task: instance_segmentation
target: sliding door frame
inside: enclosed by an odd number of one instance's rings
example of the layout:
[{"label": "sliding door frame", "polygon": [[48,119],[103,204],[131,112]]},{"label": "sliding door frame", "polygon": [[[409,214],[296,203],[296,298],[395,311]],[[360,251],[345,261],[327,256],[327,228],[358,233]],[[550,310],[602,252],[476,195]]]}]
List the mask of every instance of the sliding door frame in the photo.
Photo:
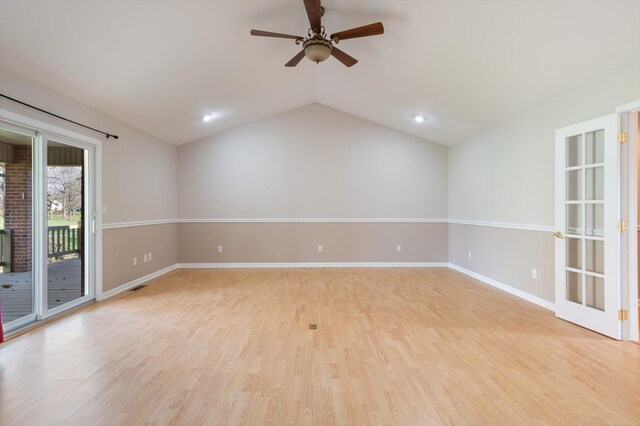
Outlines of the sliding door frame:
[{"label": "sliding door frame", "polygon": [[[96,261],[95,250],[96,246],[95,242],[96,224],[95,217],[97,208],[95,193],[96,189],[94,176],[95,166],[95,145],[69,138],[43,132],[38,132],[38,152],[35,158],[38,169],[42,174],[37,181],[40,186],[41,194],[47,194],[48,177],[46,173],[42,173],[48,167],[48,141],[58,142],[71,147],[83,149],[85,168],[83,183],[85,188],[83,204],[86,206],[83,213],[83,224],[85,231],[83,235],[85,247],[89,249],[84,254],[85,258],[84,267],[82,272],[89,283],[88,293],[81,297],[53,308],[48,308],[48,260],[47,256],[48,226],[46,226],[46,205],[42,205],[44,198],[40,197],[37,201],[41,204],[37,206],[38,217],[34,216],[34,224],[40,225],[41,230],[36,228],[37,235],[41,235],[38,246],[37,251],[41,259],[34,255],[34,259],[40,266],[38,273],[43,275],[40,282],[44,282],[44,297],[40,301],[38,315],[39,319],[47,318],[94,299],[96,295],[96,286],[95,265]],[[85,255],[88,251],[90,256]]]},{"label": "sliding door frame", "polygon": [[[12,125],[35,132],[33,167],[33,176],[34,194],[46,194],[47,184],[47,176],[45,172],[47,161],[47,140],[52,139],[79,148],[88,150],[88,170],[93,170],[85,181],[88,191],[88,207],[85,212],[87,229],[84,241],[93,240],[91,246],[92,259],[87,259],[84,273],[90,284],[91,298],[84,297],[52,309],[47,308],[46,292],[34,291],[34,306],[37,320],[44,319],[92,299],[102,300],[102,208],[102,144],[101,140],[27,116],[0,107],[0,120]],[[46,208],[44,196],[33,198],[33,235],[39,235],[41,238],[34,238],[33,252],[34,276],[34,290],[36,285],[42,286],[46,289],[47,261],[46,250],[47,230],[45,225],[46,215]],[[91,233],[94,238],[88,238]]]}]

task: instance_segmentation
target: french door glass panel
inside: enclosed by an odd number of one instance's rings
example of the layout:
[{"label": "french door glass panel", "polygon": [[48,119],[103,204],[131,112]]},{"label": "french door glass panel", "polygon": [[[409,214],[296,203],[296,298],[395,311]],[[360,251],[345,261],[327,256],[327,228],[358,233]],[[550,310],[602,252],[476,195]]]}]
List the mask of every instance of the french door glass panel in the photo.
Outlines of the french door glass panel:
[{"label": "french door glass panel", "polygon": [[35,320],[35,294],[33,264],[33,158],[34,136],[11,130],[8,125],[0,124],[0,304],[4,329],[10,331]]},{"label": "french door glass panel", "polygon": [[556,240],[556,314],[560,317],[615,338],[620,338],[620,326],[617,316],[619,289],[617,259],[616,209],[617,197],[617,144],[615,138],[616,124],[615,115],[611,115],[556,131],[556,220],[558,227],[564,234],[564,238]]},{"label": "french door glass panel", "polygon": [[[602,278],[593,274],[604,275],[604,241],[595,239],[604,237],[600,225],[604,222],[604,166],[594,166],[594,161],[604,161],[604,130],[569,136],[564,139],[567,147],[566,170],[566,209],[573,216],[566,229],[566,263],[568,282],[566,300],[589,307],[602,310],[604,295]],[[585,227],[575,225],[585,223]],[[583,293],[588,298],[582,297]],[[593,302],[588,303],[587,299]]]}]

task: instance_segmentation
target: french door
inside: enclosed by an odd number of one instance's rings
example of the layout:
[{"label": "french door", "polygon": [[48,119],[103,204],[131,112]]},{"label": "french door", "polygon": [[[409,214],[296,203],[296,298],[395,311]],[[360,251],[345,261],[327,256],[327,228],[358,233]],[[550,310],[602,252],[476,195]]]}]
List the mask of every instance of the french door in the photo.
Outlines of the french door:
[{"label": "french door", "polygon": [[614,114],[556,130],[555,222],[557,230],[555,234],[556,284],[555,304],[556,316],[616,339],[621,339],[621,322],[618,318],[620,303],[619,262],[620,243],[617,225],[619,218],[618,170],[617,117]]},{"label": "french door", "polygon": [[43,319],[95,298],[95,273],[94,269],[95,183],[94,177],[95,147],[81,142],[0,121],[0,305],[4,330],[10,332],[30,323]]}]

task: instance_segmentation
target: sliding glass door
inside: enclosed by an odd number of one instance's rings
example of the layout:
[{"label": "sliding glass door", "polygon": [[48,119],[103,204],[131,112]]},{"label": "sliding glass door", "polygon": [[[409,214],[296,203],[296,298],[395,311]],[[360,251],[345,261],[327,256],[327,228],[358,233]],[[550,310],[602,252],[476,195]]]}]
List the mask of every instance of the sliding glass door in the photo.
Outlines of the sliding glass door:
[{"label": "sliding glass door", "polygon": [[34,284],[33,207],[33,163],[34,145],[36,132],[7,124],[0,123],[0,305],[2,316],[2,321],[5,331],[11,331],[36,320],[36,288]]},{"label": "sliding glass door", "polygon": [[93,149],[59,138],[46,136],[46,266],[46,294],[44,311],[46,317],[94,298],[93,287],[87,278],[91,276],[91,262],[87,262],[92,245],[91,230],[93,212],[91,194],[90,166],[93,155]]},{"label": "sliding glass door", "polygon": [[0,122],[0,306],[4,331],[10,332],[30,323],[56,314],[95,298],[95,212],[94,147],[80,142]]}]

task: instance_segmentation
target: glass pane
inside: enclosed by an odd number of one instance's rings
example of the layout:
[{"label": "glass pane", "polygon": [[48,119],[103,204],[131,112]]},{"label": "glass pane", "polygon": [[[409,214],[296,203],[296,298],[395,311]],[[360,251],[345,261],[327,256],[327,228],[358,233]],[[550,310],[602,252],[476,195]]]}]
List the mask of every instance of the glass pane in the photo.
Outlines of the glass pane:
[{"label": "glass pane", "polygon": [[33,301],[34,289],[32,257],[33,248],[32,243],[32,138],[4,129],[0,129],[0,166],[2,166],[2,175],[0,179],[0,301],[2,312],[2,323],[6,324],[34,313],[34,305]]},{"label": "glass pane", "polygon": [[47,168],[48,174],[47,197],[48,232],[48,272],[47,305],[49,309],[68,303],[87,294],[85,283],[84,268],[85,257],[84,242],[85,229],[84,225],[85,191],[84,185],[85,163],[85,150],[49,140],[47,144]]},{"label": "glass pane", "polygon": [[589,236],[604,237],[604,204],[585,204],[586,214],[586,235]]},{"label": "glass pane", "polygon": [[566,220],[566,227],[565,234],[582,235],[582,205],[571,204],[566,206],[567,217]]},{"label": "glass pane", "polygon": [[566,172],[566,200],[571,201],[582,200],[582,170],[572,170]]},{"label": "glass pane", "polygon": [[597,167],[595,168],[590,168],[586,169],[586,183],[585,181],[586,189],[586,200],[604,200],[604,167]]},{"label": "glass pane", "polygon": [[566,156],[566,166],[569,167],[579,166],[582,165],[582,135],[576,135],[566,139],[566,149],[567,147]]},{"label": "glass pane", "polygon": [[604,275],[604,241],[590,240],[586,240],[586,267],[587,271],[599,273]]},{"label": "glass pane", "polygon": [[591,164],[604,163],[604,130],[597,130],[599,131],[591,132],[586,134],[586,164]]},{"label": "glass pane", "polygon": [[567,293],[566,297],[568,301],[574,302],[582,305],[582,274],[570,271],[567,271],[566,284]]},{"label": "glass pane", "polygon": [[603,311],[605,306],[604,301],[604,281],[602,278],[590,276],[586,276],[586,305],[593,308]]},{"label": "glass pane", "polygon": [[567,267],[578,269],[582,269],[582,240],[575,238],[566,238],[566,259]]}]

